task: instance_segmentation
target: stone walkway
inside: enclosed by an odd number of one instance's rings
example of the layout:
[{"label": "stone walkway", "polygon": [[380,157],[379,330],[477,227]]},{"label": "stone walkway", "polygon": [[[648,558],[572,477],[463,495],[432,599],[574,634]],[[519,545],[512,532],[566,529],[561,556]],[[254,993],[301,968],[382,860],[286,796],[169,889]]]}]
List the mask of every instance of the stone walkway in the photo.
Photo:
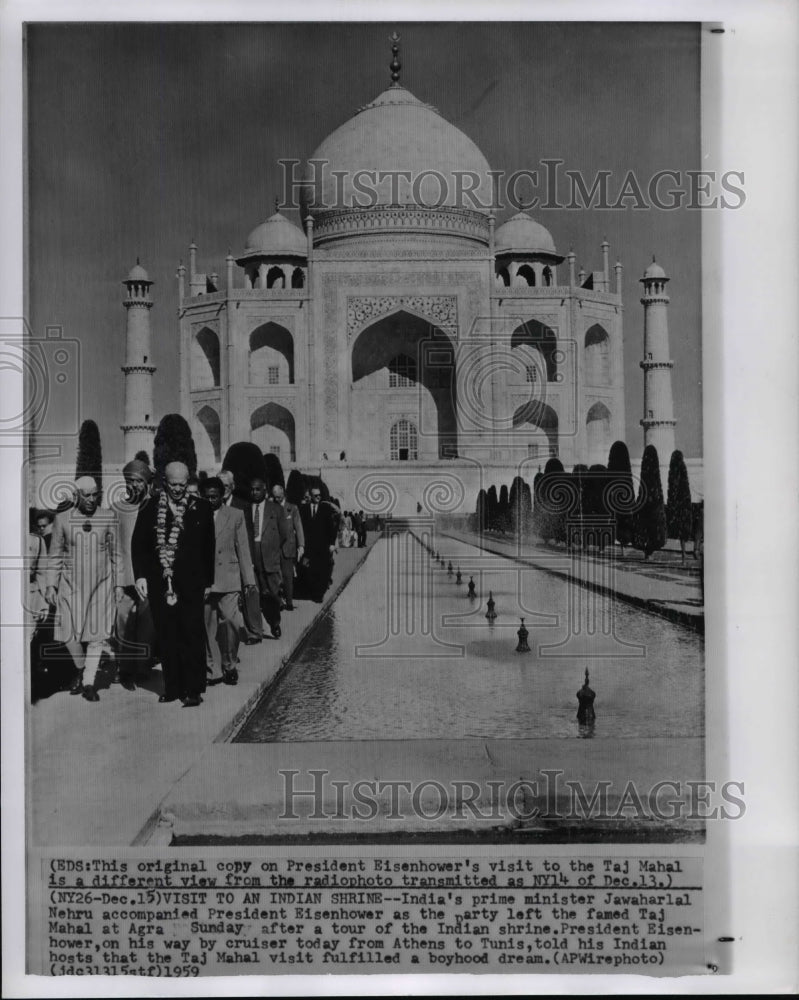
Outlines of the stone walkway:
[{"label": "stone walkway", "polygon": [[535,542],[524,542],[494,533],[486,533],[482,536],[470,531],[450,529],[439,533],[482,548],[486,551],[512,558],[519,562],[549,571],[556,575],[613,593],[618,599],[704,633],[704,611],[701,581],[701,561],[695,561],[689,553],[682,565],[679,548],[670,547],[653,554],[646,563],[638,550],[627,549],[623,558],[617,546],[613,555],[600,556],[592,551],[571,555],[562,547]]},{"label": "stone walkway", "polygon": [[149,681],[132,693],[111,680],[114,669],[104,669],[105,679],[98,678],[100,701],[94,704],[60,691],[30,707],[27,737],[31,841],[35,846],[129,845],[149,838],[161,802],[170,790],[213,743],[228,738],[303,639],[325,607],[331,603],[358,568],[379,536],[370,532],[367,549],[342,549],[336,557],[333,582],[322,605],[296,600],[294,611],[283,613],[281,640],[267,639],[260,644],[240,647],[240,679],[237,686],[219,685],[208,690],[199,709],[184,709],[180,702],[158,704],[162,678],[157,667]]}]

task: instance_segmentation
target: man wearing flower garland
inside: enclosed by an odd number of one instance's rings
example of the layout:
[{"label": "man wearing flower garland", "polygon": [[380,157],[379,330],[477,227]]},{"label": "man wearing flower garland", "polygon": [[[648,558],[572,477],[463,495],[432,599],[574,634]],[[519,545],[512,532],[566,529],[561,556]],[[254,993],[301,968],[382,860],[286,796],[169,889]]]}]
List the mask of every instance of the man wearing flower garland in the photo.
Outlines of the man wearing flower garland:
[{"label": "man wearing flower garland", "polygon": [[171,462],[165,468],[165,488],[142,507],[137,519],[132,541],[132,558],[137,590],[142,599],[149,599],[158,635],[165,689],[158,702],[165,703],[181,699],[185,708],[200,705],[206,683],[204,601],[213,584],[215,559],[215,537],[213,517],[210,507],[205,501],[186,495],[190,469],[182,462]]}]

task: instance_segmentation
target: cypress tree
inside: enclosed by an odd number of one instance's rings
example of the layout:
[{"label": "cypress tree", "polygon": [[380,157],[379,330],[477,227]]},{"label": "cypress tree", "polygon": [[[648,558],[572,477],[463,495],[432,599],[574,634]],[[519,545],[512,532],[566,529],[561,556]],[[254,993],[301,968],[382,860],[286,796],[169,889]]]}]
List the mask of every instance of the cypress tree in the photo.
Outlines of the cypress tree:
[{"label": "cypress tree", "polygon": [[268,484],[270,488],[276,485],[279,485],[285,488],[285,481],[282,466],[279,458],[275,453],[264,453],[265,470],[266,469]]},{"label": "cypress tree", "polygon": [[249,498],[250,486],[255,477],[264,479],[268,486],[270,485],[265,458],[259,447],[253,442],[241,441],[233,444],[228,448],[221,468],[233,473],[235,480],[235,494],[245,499]]},{"label": "cypress tree", "polygon": [[644,558],[648,559],[652,552],[662,548],[666,540],[666,521],[658,453],[653,445],[647,445],[642,456],[640,486],[636,505],[637,509],[635,520],[636,547],[644,551]]},{"label": "cypress tree", "polygon": [[621,546],[623,556],[625,546],[633,545],[634,535],[634,522],[633,513],[635,496],[628,448],[624,442],[618,440],[611,446],[608,459],[607,500],[608,512],[616,517],[616,539]]},{"label": "cypress tree", "polygon": [[545,465],[543,477],[540,484],[540,494],[542,502],[542,517],[545,533],[544,540],[552,539],[557,542],[566,541],[566,521],[575,506],[574,486],[570,475],[566,473],[560,459],[550,458]]},{"label": "cypress tree", "polygon": [[493,485],[488,488],[486,505],[487,515],[487,526],[489,530],[496,530],[497,524],[498,505],[497,488]]},{"label": "cypress tree", "polygon": [[586,475],[588,468],[585,464],[576,464],[572,472],[577,498],[576,508],[572,515],[572,520],[578,523],[573,527],[568,541],[570,546],[576,544],[580,547],[585,547],[585,530],[583,524],[587,501],[586,491],[588,487]]},{"label": "cypress tree", "polygon": [[683,455],[680,450],[675,450],[671,455],[668,478],[667,507],[666,505],[668,537],[680,540],[682,560],[685,561],[685,542],[692,537],[693,515],[688,474]]},{"label": "cypress tree", "polygon": [[510,527],[510,508],[508,487],[504,483],[500,488],[497,513],[497,528],[504,533],[508,531]]},{"label": "cypress tree", "polygon": [[485,488],[481,488],[478,493],[477,497],[475,514],[476,522],[476,530],[482,533],[487,528],[487,496]]},{"label": "cypress tree", "polygon": [[76,479],[88,475],[95,479],[101,495],[103,483],[102,468],[102,449],[99,428],[94,420],[88,419],[82,422],[79,433],[75,475]]},{"label": "cypress tree", "polygon": [[545,538],[543,533],[545,529],[541,485],[543,481],[543,474],[539,466],[538,472],[534,475],[532,490],[532,507],[531,528],[541,539]]},{"label": "cypress tree", "polygon": [[143,450],[136,452],[134,457],[135,459],[143,462],[149,466],[150,462],[149,457],[147,452]]},{"label": "cypress tree", "polygon": [[290,473],[285,488],[286,498],[290,502],[296,505],[302,503],[306,489],[305,477],[298,469],[294,469]]},{"label": "cypress tree", "polygon": [[[601,521],[610,517],[605,500],[605,492],[607,484],[607,471],[605,465],[595,464],[589,468],[586,479],[587,483],[586,498],[587,508],[584,515],[596,521]],[[607,528],[596,524],[591,530],[591,543],[597,546],[602,553],[607,541]]]},{"label": "cypress tree", "polygon": [[186,420],[179,414],[166,414],[161,420],[155,434],[153,452],[154,469],[157,483],[162,485],[166,466],[172,461],[182,461],[188,467],[190,476],[197,476],[197,456],[190,428]]},{"label": "cypress tree", "polygon": [[511,531],[518,536],[522,530],[524,518],[524,481],[521,476],[516,475],[512,481],[508,496],[509,510],[509,523]]},{"label": "cypress tree", "polygon": [[532,501],[532,492],[529,484],[522,482],[522,496],[520,504],[521,516],[521,531],[526,534],[531,529],[533,512]]}]

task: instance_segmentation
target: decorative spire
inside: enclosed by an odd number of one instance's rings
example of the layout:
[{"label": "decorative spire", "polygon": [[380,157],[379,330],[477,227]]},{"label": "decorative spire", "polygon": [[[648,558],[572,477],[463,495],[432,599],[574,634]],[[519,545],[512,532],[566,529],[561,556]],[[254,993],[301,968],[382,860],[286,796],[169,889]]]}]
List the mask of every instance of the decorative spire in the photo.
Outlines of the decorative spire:
[{"label": "decorative spire", "polygon": [[140,258],[138,254],[137,257],[136,263],[140,266]]},{"label": "decorative spire", "polygon": [[400,70],[402,65],[399,59],[399,45],[400,37],[395,30],[389,38],[392,44],[392,60],[390,64],[392,84],[391,87],[399,87]]},{"label": "decorative spire", "polygon": [[279,197],[275,195],[274,202],[274,210],[276,214],[279,212]]}]

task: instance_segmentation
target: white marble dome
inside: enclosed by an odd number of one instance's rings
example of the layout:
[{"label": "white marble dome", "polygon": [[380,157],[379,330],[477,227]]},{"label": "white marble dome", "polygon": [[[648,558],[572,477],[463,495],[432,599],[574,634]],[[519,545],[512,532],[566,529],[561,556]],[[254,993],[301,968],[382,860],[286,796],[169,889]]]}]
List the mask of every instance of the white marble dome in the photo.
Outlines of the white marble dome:
[{"label": "white marble dome", "polygon": [[[364,208],[393,205],[420,205],[424,207],[458,207],[474,210],[478,207],[461,191],[472,186],[471,180],[458,182],[456,176],[467,170],[477,175],[474,190],[475,199],[487,208],[478,210],[487,214],[492,200],[492,190],[489,164],[475,143],[441,116],[435,108],[420,101],[401,85],[390,87],[328,136],[313,153],[311,160],[324,161],[325,167],[317,168],[317,205],[311,210]],[[355,188],[353,182],[359,171],[408,171],[413,179],[430,170],[444,179],[442,184],[435,175],[426,175],[414,192],[413,180],[399,179],[392,190],[392,178],[367,183],[376,190],[374,203]],[[310,161],[306,169],[306,182],[315,178]],[[334,171],[344,173],[339,179],[332,175]]]}]

